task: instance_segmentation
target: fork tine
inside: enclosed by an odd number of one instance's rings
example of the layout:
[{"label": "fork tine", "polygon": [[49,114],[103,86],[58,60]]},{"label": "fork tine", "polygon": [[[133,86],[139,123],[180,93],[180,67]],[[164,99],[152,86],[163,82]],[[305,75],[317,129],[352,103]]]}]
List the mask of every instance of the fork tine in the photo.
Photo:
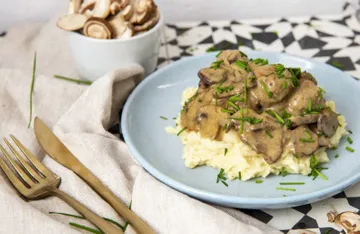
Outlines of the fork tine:
[{"label": "fork tine", "polygon": [[0,166],[10,181],[13,185],[22,195],[26,196],[26,192],[28,189],[23,183],[15,174],[8,166],[2,158],[0,156]]},{"label": "fork tine", "polygon": [[4,138],[4,140],[8,147],[16,157],[20,163],[25,169],[36,181],[38,183],[41,178],[37,172],[31,167],[29,163],[25,161],[23,157],[18,153],[6,138]]},{"label": "fork tine", "polygon": [[0,143],[0,149],[2,152],[6,157],[12,166],[18,174],[20,177],[20,178],[24,180],[24,182],[31,187],[35,185],[35,184],[32,180],[19,165],[17,162],[16,163]]},{"label": "fork tine", "polygon": [[11,138],[22,152],[26,157],[41,174],[45,177],[57,177],[57,176],[40,162],[36,157],[36,156],[31,153],[16,137],[12,135],[10,135]]}]

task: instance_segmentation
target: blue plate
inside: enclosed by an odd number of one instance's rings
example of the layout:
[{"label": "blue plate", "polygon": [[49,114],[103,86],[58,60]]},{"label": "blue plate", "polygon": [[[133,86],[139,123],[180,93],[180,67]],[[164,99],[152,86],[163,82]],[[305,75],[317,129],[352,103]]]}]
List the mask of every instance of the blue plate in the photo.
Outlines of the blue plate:
[{"label": "blue plate", "polygon": [[[336,194],[360,180],[360,83],[341,71],[326,64],[285,54],[259,51],[248,51],[249,58],[255,58],[259,57],[268,59],[270,63],[281,63],[289,67],[299,67],[312,73],[317,80],[320,86],[326,90],[326,100],[335,100],[337,111],[345,116],[350,129],[354,132],[351,136],[355,142],[350,146],[356,150],[353,154],[344,149],[349,143],[343,139],[336,151],[329,150],[330,161],[328,168],[324,173],[329,179],[326,181],[320,178],[313,181],[310,177],[300,175],[276,176],[271,176],[263,180],[262,184],[257,184],[252,180],[245,182],[235,180],[230,182],[228,187],[216,182],[218,170],[204,166],[193,169],[186,168],[182,159],[183,147],[178,136],[167,134],[164,129],[168,126],[175,126],[172,118],[178,115],[181,109],[180,102],[183,91],[188,87],[196,87],[199,80],[196,74],[200,68],[208,66],[215,58],[215,53],[180,60],[148,76],[131,94],[123,110],[121,127],[126,142],[131,153],[145,169],[157,179],[179,191],[201,200],[225,206],[252,209],[281,208],[297,206],[318,201]],[[305,182],[305,185],[296,186],[296,192],[278,191],[279,182],[298,181]],[[158,116],[166,116],[169,120],[163,120]],[[335,160],[334,155],[338,153],[340,157]]]}]

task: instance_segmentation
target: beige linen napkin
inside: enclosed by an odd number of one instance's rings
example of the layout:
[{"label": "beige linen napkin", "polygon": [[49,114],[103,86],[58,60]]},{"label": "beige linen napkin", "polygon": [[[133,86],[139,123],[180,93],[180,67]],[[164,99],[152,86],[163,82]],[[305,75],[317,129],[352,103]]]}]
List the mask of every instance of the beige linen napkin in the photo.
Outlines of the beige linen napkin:
[{"label": "beige linen napkin", "polygon": [[[97,194],[72,172],[58,164],[42,152],[35,139],[32,129],[27,128],[29,117],[29,91],[31,76],[32,57],[35,50],[38,55],[38,65],[34,93],[34,112],[49,125],[69,149],[123,201],[128,205],[132,199],[132,209],[152,226],[158,233],[217,233],[281,233],[272,228],[234,209],[213,206],[191,198],[174,190],[158,181],[142,169],[140,165],[129,154],[126,144],[107,131],[114,124],[118,121],[118,114],[128,94],[142,78],[143,70],[139,65],[133,65],[121,70],[110,72],[89,87],[51,78],[53,74],[77,76],[64,37],[64,32],[57,30],[53,21],[45,25],[29,25],[10,30],[6,38],[0,41],[0,136],[4,137],[11,133],[15,134],[21,141],[42,159],[44,163],[62,178],[61,189],[82,202],[100,215],[123,222],[109,205],[100,198]],[[57,198],[51,197],[43,200],[26,202],[18,196],[1,171],[0,176],[0,233],[79,233],[78,229],[71,228],[67,223],[76,222],[92,226],[85,221],[62,216],[48,214],[52,211],[76,214],[69,206]],[[132,229],[128,227],[127,232],[132,233]]]}]

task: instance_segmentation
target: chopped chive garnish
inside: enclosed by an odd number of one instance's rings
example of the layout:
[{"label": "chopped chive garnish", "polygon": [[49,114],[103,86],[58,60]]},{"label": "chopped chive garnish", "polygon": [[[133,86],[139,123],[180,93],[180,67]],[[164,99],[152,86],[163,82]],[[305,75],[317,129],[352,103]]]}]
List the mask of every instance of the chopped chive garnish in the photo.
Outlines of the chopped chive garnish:
[{"label": "chopped chive garnish", "polygon": [[249,81],[251,84],[252,80],[256,79],[256,76],[254,75],[249,77]]},{"label": "chopped chive garnish", "polygon": [[255,183],[259,184],[263,182],[263,180],[258,180],[260,179],[256,180],[255,179]]},{"label": "chopped chive garnish", "polygon": [[353,143],[353,140],[349,137],[347,137],[347,141],[351,144]]},{"label": "chopped chive garnish", "polygon": [[235,61],[234,64],[240,68],[245,70],[246,71],[250,71],[250,68],[248,66],[248,62],[239,60]]},{"label": "chopped chive garnish", "polygon": [[221,87],[220,85],[216,87],[216,92],[222,94],[222,93],[232,91],[234,88],[234,86],[232,85],[224,87]]},{"label": "chopped chive garnish", "polygon": [[339,154],[337,154],[336,153],[335,158],[339,158]]},{"label": "chopped chive garnish", "polygon": [[278,187],[275,189],[279,190],[288,191],[296,191],[296,189],[292,188],[291,188]]},{"label": "chopped chive garnish", "polygon": [[268,60],[266,59],[259,58],[252,60],[255,64],[260,66],[267,65],[268,64]]},{"label": "chopped chive garnish", "polygon": [[337,150],[337,148],[338,147],[334,146],[330,149],[333,150]]},{"label": "chopped chive garnish", "polygon": [[90,81],[83,80],[67,77],[59,75],[54,75],[53,77],[55,78],[64,80],[72,82],[79,84],[91,85],[93,83]]},{"label": "chopped chive garnish", "polygon": [[318,170],[319,169],[314,168],[314,170],[322,179],[327,180],[329,179]]},{"label": "chopped chive garnish", "polygon": [[289,174],[285,169],[283,166],[280,173],[282,177],[284,177]]},{"label": "chopped chive garnish", "polygon": [[240,128],[239,133],[242,134],[243,134],[244,125],[244,121],[242,120],[243,116],[243,110],[241,107],[240,112],[241,117],[240,124]]},{"label": "chopped chive garnish", "polygon": [[342,124],[339,123],[338,126],[341,127],[342,127]]},{"label": "chopped chive garnish", "polygon": [[274,111],[273,110],[273,114],[274,114],[276,119],[282,124],[285,124],[285,122],[283,118],[278,114]]},{"label": "chopped chive garnish", "polygon": [[161,119],[167,120],[169,119],[163,116],[160,116]]},{"label": "chopped chive garnish", "polygon": [[308,112],[311,112],[312,110],[312,99],[310,98],[308,102]]},{"label": "chopped chive garnish", "polygon": [[270,138],[274,138],[273,137],[269,131],[267,130],[265,130],[265,134]]},{"label": "chopped chive garnish", "polygon": [[210,67],[210,68],[215,69],[219,68],[220,66],[223,62],[223,60],[219,60],[214,62],[213,62]]},{"label": "chopped chive garnish", "polygon": [[228,101],[228,104],[236,110],[240,110],[240,107],[233,103],[234,102]]},{"label": "chopped chive garnish", "polygon": [[247,101],[247,81],[245,78],[244,83],[244,102],[246,105]]},{"label": "chopped chive garnish", "polygon": [[285,79],[282,84],[282,89],[286,89],[287,87],[287,81]]},{"label": "chopped chive garnish", "polygon": [[269,90],[265,83],[262,81],[260,81],[260,83],[262,87],[267,94],[268,97],[271,98],[273,97],[273,93],[270,91]]},{"label": "chopped chive garnish", "polygon": [[345,66],[337,61],[333,61],[329,63],[331,64],[331,65],[339,69],[341,69]]},{"label": "chopped chive garnish", "polygon": [[83,230],[87,231],[91,233],[98,234],[102,234],[103,232],[99,230],[86,226],[78,224],[73,222],[69,222],[69,225]]},{"label": "chopped chive garnish", "polygon": [[225,181],[221,180],[222,183],[227,187],[228,187],[228,185]]},{"label": "chopped chive garnish", "polygon": [[175,120],[178,118],[176,117],[171,118],[174,120]]},{"label": "chopped chive garnish", "polygon": [[226,147],[224,150],[224,155],[225,157],[228,151],[228,149]]},{"label": "chopped chive garnish", "polygon": [[312,139],[312,137],[308,130],[306,130],[304,131],[306,136],[307,136],[308,139]]},{"label": "chopped chive garnish", "polygon": [[275,71],[279,77],[282,75],[285,70],[285,68],[283,64],[277,64],[275,67]]},{"label": "chopped chive garnish", "polygon": [[222,112],[232,114],[234,113],[234,111],[226,109],[222,108],[224,109],[221,109]]},{"label": "chopped chive garnish", "polygon": [[181,111],[182,112],[184,112],[186,110],[188,103],[192,101],[197,97],[198,93],[196,93],[185,102],[183,107]]},{"label": "chopped chive garnish", "polygon": [[219,51],[213,46],[209,47],[207,50],[206,48],[206,52],[210,52]]},{"label": "chopped chive garnish", "polygon": [[348,146],[344,149],[346,149],[348,151],[353,153],[354,152],[356,151],[352,148]]},{"label": "chopped chive garnish", "polygon": [[186,127],[182,128],[177,134],[178,137],[182,132],[186,130]]},{"label": "chopped chive garnish", "polygon": [[319,87],[319,94],[322,99],[323,97],[326,92],[323,88]]},{"label": "chopped chive garnish", "polygon": [[302,142],[309,143],[311,143],[316,142],[312,139],[302,138],[298,139]]},{"label": "chopped chive garnish", "polygon": [[244,98],[242,98],[241,99],[240,94],[236,94],[238,95],[231,96],[228,100],[234,102],[243,102],[244,100]]},{"label": "chopped chive garnish", "polygon": [[223,51],[221,51],[217,53],[216,57],[219,57],[222,52]]},{"label": "chopped chive garnish", "polygon": [[238,173],[238,179],[241,180],[242,176],[240,170]]},{"label": "chopped chive garnish", "polygon": [[220,171],[217,176],[216,183],[219,183],[221,181],[224,185],[228,187],[228,185],[225,181],[228,179],[226,178],[224,172],[225,174],[225,170],[222,168],[221,167]]},{"label": "chopped chive garnish", "polygon": [[280,185],[303,185],[306,183],[302,182],[280,182]]},{"label": "chopped chive garnish", "polygon": [[351,134],[353,134],[353,133],[349,128],[348,132]]}]

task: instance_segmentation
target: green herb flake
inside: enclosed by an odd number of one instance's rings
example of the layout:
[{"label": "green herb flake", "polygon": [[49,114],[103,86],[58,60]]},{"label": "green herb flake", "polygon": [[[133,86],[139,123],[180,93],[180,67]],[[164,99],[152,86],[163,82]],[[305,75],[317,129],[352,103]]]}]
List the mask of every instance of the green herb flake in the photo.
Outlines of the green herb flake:
[{"label": "green herb flake", "polygon": [[171,118],[174,120],[175,120],[178,118],[176,117]]},{"label": "green herb flake", "polygon": [[179,136],[182,132],[186,130],[186,127],[183,128],[175,135]]},{"label": "green herb flake", "polygon": [[348,132],[351,134],[353,134],[353,133],[349,128]]},{"label": "green herb flake", "polygon": [[339,158],[339,154],[337,154],[336,153],[335,158]]},{"label": "green herb flake", "polygon": [[348,140],[349,144],[352,144],[353,142],[352,138],[348,137],[347,138],[347,142]]},{"label": "green herb flake", "polygon": [[285,70],[285,66],[282,64],[277,64],[275,67],[275,71],[279,77]]},{"label": "green herb flake", "polygon": [[240,110],[240,107],[235,104],[231,101],[228,101],[228,105],[229,105],[236,110]]},{"label": "green herb flake", "polygon": [[245,78],[244,83],[244,102],[246,105],[247,101],[247,81]]},{"label": "green herb flake", "polygon": [[312,139],[302,138],[299,138],[299,141],[306,143],[311,143],[316,142]]},{"label": "green herb flake", "polygon": [[257,76],[253,75],[249,77],[249,81],[251,84],[252,80],[256,79],[256,77]]},{"label": "green herb flake", "polygon": [[302,182],[281,182],[278,184],[283,185],[303,185],[306,183]]},{"label": "green herb flake", "polygon": [[334,229],[329,229],[323,234],[328,234]]},{"label": "green herb flake", "polygon": [[248,58],[248,56],[244,53],[241,51],[239,51],[242,57],[244,57]]},{"label": "green herb flake", "polygon": [[287,81],[285,79],[282,84],[282,89],[286,89],[287,87]]},{"label": "green herb flake", "polygon": [[90,81],[83,80],[67,77],[59,75],[55,75],[52,77],[59,79],[71,82],[73,82],[79,84],[90,85],[93,83]]},{"label": "green herb flake", "polygon": [[222,51],[221,51],[217,53],[216,57],[219,57],[221,55]]},{"label": "green herb flake", "polygon": [[287,191],[293,191],[293,192],[297,190],[293,188],[277,187],[276,189],[278,190]]},{"label": "green herb flake", "polygon": [[168,120],[169,119],[163,116],[160,116],[160,118],[164,120]]},{"label": "green herb flake", "polygon": [[243,134],[244,126],[244,121],[242,120],[243,116],[243,110],[241,107],[240,112],[241,117],[240,124],[240,128],[239,133],[242,134]]},{"label": "green herb flake", "polygon": [[262,81],[260,81],[260,83],[262,87],[267,94],[268,97],[271,98],[273,97],[273,93],[270,91],[269,90],[265,83]]},{"label": "green herb flake", "polygon": [[222,168],[221,168],[217,176],[216,183],[219,183],[221,180],[222,184],[224,184],[227,188],[228,186],[229,185],[225,182],[227,179],[225,176],[225,170]]},{"label": "green herb flake", "polygon": [[223,60],[219,60],[214,62],[210,65],[211,70],[212,69],[218,69],[224,61]]},{"label": "green herb flake", "polygon": [[330,62],[331,65],[339,69],[343,69],[344,67],[344,65],[337,61],[334,61]]},{"label": "green herb flake", "polygon": [[328,180],[328,178],[320,172],[323,170],[327,169],[328,168],[323,168],[320,166],[320,162],[316,159],[315,155],[312,155],[310,159],[310,168],[312,169],[309,175],[309,176],[313,176],[313,180],[315,180],[319,175],[322,179],[327,180]]},{"label": "green herb flake", "polygon": [[235,86],[231,85],[225,87],[221,87],[220,85],[216,87],[216,92],[222,94],[222,93],[231,91],[235,88],[233,87]]},{"label": "green herb flake", "polygon": [[30,128],[32,120],[33,99],[33,95],[35,80],[36,67],[37,55],[35,51],[34,55],[33,62],[32,76],[30,88],[30,100],[29,113],[30,111],[29,117],[28,128]]},{"label": "green herb flake", "polygon": [[235,65],[240,68],[245,70],[246,71],[250,72],[250,69],[248,65],[248,62],[239,60],[238,60],[234,62]]},{"label": "green herb flake", "polygon": [[225,157],[228,151],[228,148],[225,148],[224,151],[224,155]]},{"label": "green herb flake", "polygon": [[228,186],[228,184],[224,181],[223,180],[221,181],[223,185],[224,184],[227,188]]},{"label": "green herb flake", "polygon": [[98,234],[103,234],[103,232],[99,230],[86,226],[82,225],[72,222],[70,222],[69,225],[83,230],[87,231],[91,233]]},{"label": "green herb flake", "polygon": [[263,183],[263,180],[258,179],[254,181],[256,182],[255,183],[259,184]]},{"label": "green herb flake", "polygon": [[236,94],[238,95],[231,96],[228,100],[232,102],[244,102],[244,98],[242,98],[241,99],[240,94]]},{"label": "green herb flake", "polygon": [[319,89],[319,96],[322,98],[324,98],[324,94],[327,92],[322,88],[321,87],[317,88]]},{"label": "green herb flake", "polygon": [[265,134],[270,138],[273,138],[272,134],[267,130],[265,130]]},{"label": "green herb flake", "polygon": [[222,108],[221,111],[225,113],[233,114],[235,112],[232,110]]},{"label": "green herb flake", "polygon": [[217,49],[213,46],[209,47],[207,50],[206,48],[206,52],[214,52],[219,50]]},{"label": "green herb flake", "polygon": [[242,175],[240,171],[238,173],[238,179],[241,180],[242,179]]},{"label": "green herb flake", "polygon": [[350,152],[352,153],[355,152],[355,149],[354,149],[350,147],[348,145],[345,149]]},{"label": "green herb flake", "polygon": [[189,103],[195,99],[197,97],[198,93],[196,93],[186,101],[185,102],[183,107],[181,111],[182,112],[184,112],[186,110],[188,103]]},{"label": "green herb flake", "polygon": [[280,172],[281,176],[284,177],[289,174],[285,169],[283,166]]},{"label": "green herb flake", "polygon": [[268,60],[266,59],[260,58],[256,58],[258,59],[255,59],[251,62],[254,62],[256,65],[261,66],[269,64]]}]

